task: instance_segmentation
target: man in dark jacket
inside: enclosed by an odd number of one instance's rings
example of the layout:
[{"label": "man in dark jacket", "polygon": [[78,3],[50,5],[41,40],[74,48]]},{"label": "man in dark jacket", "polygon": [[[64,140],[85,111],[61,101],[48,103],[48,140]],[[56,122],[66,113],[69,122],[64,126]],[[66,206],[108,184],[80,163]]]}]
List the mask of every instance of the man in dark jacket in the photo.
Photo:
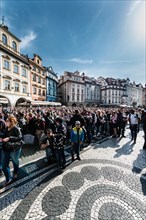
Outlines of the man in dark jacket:
[{"label": "man in dark jacket", "polygon": [[83,117],[80,115],[78,110],[75,110],[75,114],[71,117],[70,122],[70,126],[71,124],[72,128],[75,127],[75,123],[76,121],[80,121],[81,125],[81,127],[85,125],[85,121]]},{"label": "man in dark jacket", "polygon": [[144,142],[143,149],[145,149],[146,151],[146,110],[144,110],[143,116],[141,120],[142,124],[143,124],[144,136]]},{"label": "man in dark jacket", "polygon": [[66,127],[64,126],[62,118],[58,117],[55,119],[56,125],[56,132],[55,136],[56,140],[56,150],[58,165],[58,169],[61,170],[64,168],[65,168],[66,164],[66,160],[65,156],[64,147],[66,140]]}]

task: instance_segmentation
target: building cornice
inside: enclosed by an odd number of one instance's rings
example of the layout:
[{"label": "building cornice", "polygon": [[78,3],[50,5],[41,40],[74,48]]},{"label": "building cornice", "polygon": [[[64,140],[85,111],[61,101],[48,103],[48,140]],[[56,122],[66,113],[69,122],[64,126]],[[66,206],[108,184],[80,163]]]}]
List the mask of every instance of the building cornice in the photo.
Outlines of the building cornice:
[{"label": "building cornice", "polygon": [[28,65],[29,65],[29,63],[27,59],[27,58],[24,57],[18,52],[17,51],[18,55],[12,51],[7,49],[8,48],[5,48],[1,43],[0,45],[0,50],[1,50],[8,55],[16,59],[17,59],[22,62]]},{"label": "building cornice", "polygon": [[75,81],[71,80],[66,80],[66,81],[58,85],[58,87],[62,86],[62,85],[67,83],[68,82],[75,83],[73,84],[78,84],[85,85],[85,83]]}]

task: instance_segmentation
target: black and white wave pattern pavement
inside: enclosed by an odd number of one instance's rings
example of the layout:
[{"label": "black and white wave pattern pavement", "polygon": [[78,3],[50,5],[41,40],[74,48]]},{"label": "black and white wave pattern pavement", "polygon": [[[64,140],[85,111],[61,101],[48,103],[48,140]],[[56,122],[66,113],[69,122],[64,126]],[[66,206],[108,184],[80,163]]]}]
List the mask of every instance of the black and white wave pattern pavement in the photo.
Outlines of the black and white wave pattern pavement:
[{"label": "black and white wave pattern pavement", "polygon": [[55,172],[55,168],[51,171],[47,172],[17,188],[7,195],[1,197],[0,206],[0,219],[15,219],[20,220],[24,219],[35,220],[75,220],[132,220],[146,220],[146,179],[144,175],[136,174],[132,173],[131,167],[122,163],[110,160],[104,160],[95,159],[91,160],[85,160],[73,163],[61,174],[55,177],[51,181],[49,176],[51,172]]}]

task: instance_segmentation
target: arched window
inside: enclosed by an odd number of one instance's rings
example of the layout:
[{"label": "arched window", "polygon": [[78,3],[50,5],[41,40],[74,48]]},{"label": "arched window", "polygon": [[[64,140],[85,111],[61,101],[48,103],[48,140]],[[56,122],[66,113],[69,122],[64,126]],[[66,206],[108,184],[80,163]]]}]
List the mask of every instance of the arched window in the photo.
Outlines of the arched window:
[{"label": "arched window", "polygon": [[12,47],[16,52],[17,48],[17,45],[14,40],[12,43]]},{"label": "arched window", "polygon": [[6,46],[7,44],[7,36],[4,34],[2,34],[2,41]]}]

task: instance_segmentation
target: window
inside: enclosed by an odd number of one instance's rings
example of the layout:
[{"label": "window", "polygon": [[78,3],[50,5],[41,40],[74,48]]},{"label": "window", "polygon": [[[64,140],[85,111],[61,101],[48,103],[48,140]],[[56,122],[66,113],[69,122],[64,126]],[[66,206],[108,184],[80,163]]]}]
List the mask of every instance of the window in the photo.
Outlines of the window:
[{"label": "window", "polygon": [[3,44],[7,45],[7,36],[4,34],[2,34],[2,40]]},{"label": "window", "polygon": [[81,98],[82,103],[83,101],[83,99],[84,95],[82,93]]},{"label": "window", "polygon": [[27,93],[27,86],[23,85],[22,91],[23,93]]},{"label": "window", "polygon": [[45,85],[45,79],[43,79],[42,84]]},{"label": "window", "polygon": [[37,82],[36,81],[36,75],[34,73],[33,77],[33,81]]},{"label": "window", "polygon": [[77,93],[79,93],[79,91],[81,90],[77,89]]},{"label": "window", "polygon": [[79,101],[79,95],[77,95],[77,101]]},{"label": "window", "polygon": [[19,92],[19,84],[17,83],[15,83],[15,91],[18,92]]},{"label": "window", "polygon": [[38,90],[38,95],[41,95],[41,89]]},{"label": "window", "polygon": [[5,60],[4,61],[4,68],[9,70],[10,68],[9,61]]},{"label": "window", "polygon": [[9,90],[10,90],[10,81],[9,80],[5,80],[4,85],[4,89]]},{"label": "window", "polygon": [[34,66],[33,65],[33,70],[36,71],[36,67]]},{"label": "window", "polygon": [[17,45],[13,40],[12,44],[12,48],[16,51],[17,49]]},{"label": "window", "polygon": [[37,88],[33,87],[33,94],[36,94],[36,89]]},{"label": "window", "polygon": [[73,87],[72,90],[73,94],[75,91],[75,89]]},{"label": "window", "polygon": [[45,91],[43,89],[43,96],[45,96]]},{"label": "window", "polygon": [[42,78],[38,77],[38,83],[41,83],[41,79]]},{"label": "window", "polygon": [[18,75],[18,65],[14,64],[14,73],[17,73]]},{"label": "window", "polygon": [[23,68],[22,71],[22,76],[25,77],[26,77],[26,69]]},{"label": "window", "polygon": [[76,100],[75,99],[75,95],[73,93],[72,95],[72,101]]}]

